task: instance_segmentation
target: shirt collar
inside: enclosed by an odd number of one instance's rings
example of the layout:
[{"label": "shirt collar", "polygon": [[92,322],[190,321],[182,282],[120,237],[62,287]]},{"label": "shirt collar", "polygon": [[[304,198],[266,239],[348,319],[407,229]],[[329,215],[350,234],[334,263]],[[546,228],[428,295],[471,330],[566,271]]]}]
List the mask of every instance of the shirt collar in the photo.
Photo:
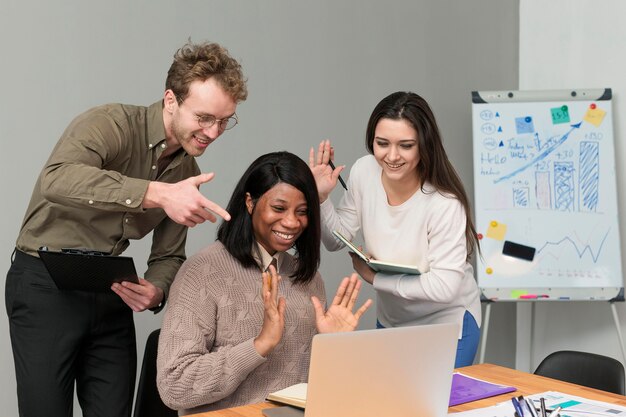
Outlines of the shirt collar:
[{"label": "shirt collar", "polygon": [[163,116],[163,101],[161,100],[154,103],[148,107],[146,118],[147,120],[147,139],[149,143],[155,146],[165,140],[166,137]]},{"label": "shirt collar", "polygon": [[272,261],[275,257],[277,260],[277,272],[280,273],[285,254],[284,252],[276,252],[273,256],[268,253],[263,246],[256,242],[253,245],[254,250],[252,251],[252,255],[262,271],[265,271],[269,266]]},{"label": "shirt collar", "polygon": [[[154,103],[148,107],[146,118],[147,122],[147,135],[145,140],[147,141],[147,149],[151,151],[156,150],[158,157],[168,147],[163,116],[163,99]],[[179,165],[184,158],[194,158],[185,152],[182,147],[177,150],[173,160],[169,165],[170,169]]]}]

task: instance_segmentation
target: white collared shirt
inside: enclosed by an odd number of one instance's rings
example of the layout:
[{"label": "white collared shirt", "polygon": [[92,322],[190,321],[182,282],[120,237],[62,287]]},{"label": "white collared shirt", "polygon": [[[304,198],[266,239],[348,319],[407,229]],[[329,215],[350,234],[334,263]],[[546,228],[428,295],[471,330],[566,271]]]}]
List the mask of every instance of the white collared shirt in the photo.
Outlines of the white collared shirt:
[{"label": "white collared shirt", "polygon": [[262,271],[266,271],[269,266],[275,257],[277,261],[277,272],[280,273],[283,261],[285,257],[285,252],[276,252],[273,256],[268,253],[263,246],[256,242],[255,241],[256,250],[252,250],[252,255]]}]

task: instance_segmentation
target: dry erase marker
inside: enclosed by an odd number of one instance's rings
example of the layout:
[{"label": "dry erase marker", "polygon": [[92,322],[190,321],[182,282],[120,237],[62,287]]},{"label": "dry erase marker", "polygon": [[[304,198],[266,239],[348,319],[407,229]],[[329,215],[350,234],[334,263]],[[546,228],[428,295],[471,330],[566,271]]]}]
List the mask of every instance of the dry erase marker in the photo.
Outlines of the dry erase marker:
[{"label": "dry erase marker", "polygon": [[[346,184],[342,178],[340,174],[338,178],[338,179],[341,184],[346,191],[347,191],[347,187]],[[334,164],[331,159],[330,161],[329,159],[329,165],[333,171],[336,169]]]}]

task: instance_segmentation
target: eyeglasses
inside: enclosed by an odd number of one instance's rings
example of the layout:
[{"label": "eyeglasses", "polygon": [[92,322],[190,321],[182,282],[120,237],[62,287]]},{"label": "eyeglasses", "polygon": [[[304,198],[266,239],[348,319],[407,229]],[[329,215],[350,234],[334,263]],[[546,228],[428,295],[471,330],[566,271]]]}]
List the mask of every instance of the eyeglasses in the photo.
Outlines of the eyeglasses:
[{"label": "eyeglasses", "polygon": [[236,115],[231,116],[227,118],[222,119],[218,119],[212,115],[205,115],[201,116],[196,116],[197,124],[202,128],[209,128],[218,122],[218,127],[220,131],[232,129],[238,123],[238,119]]},{"label": "eyeglasses", "polygon": [[[222,131],[232,129],[238,123],[238,119],[235,113],[233,115],[227,118],[222,119],[218,119],[212,115],[195,116],[199,126],[202,128],[208,128],[212,127],[215,123],[219,123],[218,126],[219,130]],[[179,105],[181,105],[184,101],[180,96],[176,95],[176,98]]]}]

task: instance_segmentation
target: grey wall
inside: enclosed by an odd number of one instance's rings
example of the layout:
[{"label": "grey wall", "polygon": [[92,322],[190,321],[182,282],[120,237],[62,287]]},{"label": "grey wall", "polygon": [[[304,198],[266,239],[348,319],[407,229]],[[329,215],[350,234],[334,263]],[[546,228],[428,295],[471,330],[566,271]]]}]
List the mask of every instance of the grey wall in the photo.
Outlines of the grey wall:
[{"label": "grey wall", "polygon": [[[623,215],[626,208],[626,169],[623,162],[626,158],[626,77],[626,58],[623,52],[626,41],[626,28],[623,23],[623,17],[626,13],[626,3],[619,0],[607,0],[600,2],[589,0],[555,0],[548,2],[537,0],[522,0],[520,8],[520,89],[612,88],[613,120],[615,149],[618,208]],[[569,349],[593,352],[613,357],[625,363],[611,309],[607,302],[580,302],[567,303],[537,303],[534,320],[527,320],[524,331],[530,336],[524,340],[518,337],[518,370],[534,369],[546,355],[557,350]],[[622,271],[626,271],[626,223],[622,214],[620,221]],[[615,307],[622,335],[626,334],[626,303],[616,303]],[[519,316],[527,313],[518,309]]]},{"label": "grey wall", "polygon": [[[241,124],[214,143],[199,161],[202,169],[218,173],[214,181],[202,187],[202,193],[224,206],[236,180],[253,159],[264,152],[285,149],[306,158],[309,147],[328,137],[334,141],[337,162],[349,166],[365,152],[363,139],[366,121],[375,103],[395,90],[414,90],[430,101],[439,120],[448,153],[463,178],[469,194],[473,194],[470,101],[470,91],[518,88],[518,0],[476,0],[471,2],[447,0],[407,0],[387,2],[358,0],[302,2],[270,0],[261,2],[189,0],[183,2],[110,0],[106,2],[62,0],[56,2],[0,0],[0,49],[2,56],[3,97],[0,115],[4,201],[1,218],[0,271],[8,271],[10,255],[35,179],[64,127],[77,114],[91,106],[108,102],[149,104],[161,97],[165,75],[174,51],[187,40],[213,40],[225,45],[242,63],[249,80],[250,98],[238,108]],[[13,365],[6,318],[0,320],[0,401],[4,415],[17,415]],[[507,325],[514,310],[504,305],[492,318],[487,358],[492,362],[509,365],[514,362],[507,341],[515,338]],[[346,251],[330,254],[324,252],[321,269],[329,291],[334,291],[340,278],[352,270]],[[201,225],[190,231],[187,250],[190,254],[214,240],[215,225]],[[160,326],[162,315],[136,314],[139,352],[149,331]],[[144,268],[149,240],[134,243],[128,253],[135,257],[140,272]],[[372,328],[374,317],[371,311],[361,325]],[[339,199],[342,193],[337,189],[332,198]]]}]

